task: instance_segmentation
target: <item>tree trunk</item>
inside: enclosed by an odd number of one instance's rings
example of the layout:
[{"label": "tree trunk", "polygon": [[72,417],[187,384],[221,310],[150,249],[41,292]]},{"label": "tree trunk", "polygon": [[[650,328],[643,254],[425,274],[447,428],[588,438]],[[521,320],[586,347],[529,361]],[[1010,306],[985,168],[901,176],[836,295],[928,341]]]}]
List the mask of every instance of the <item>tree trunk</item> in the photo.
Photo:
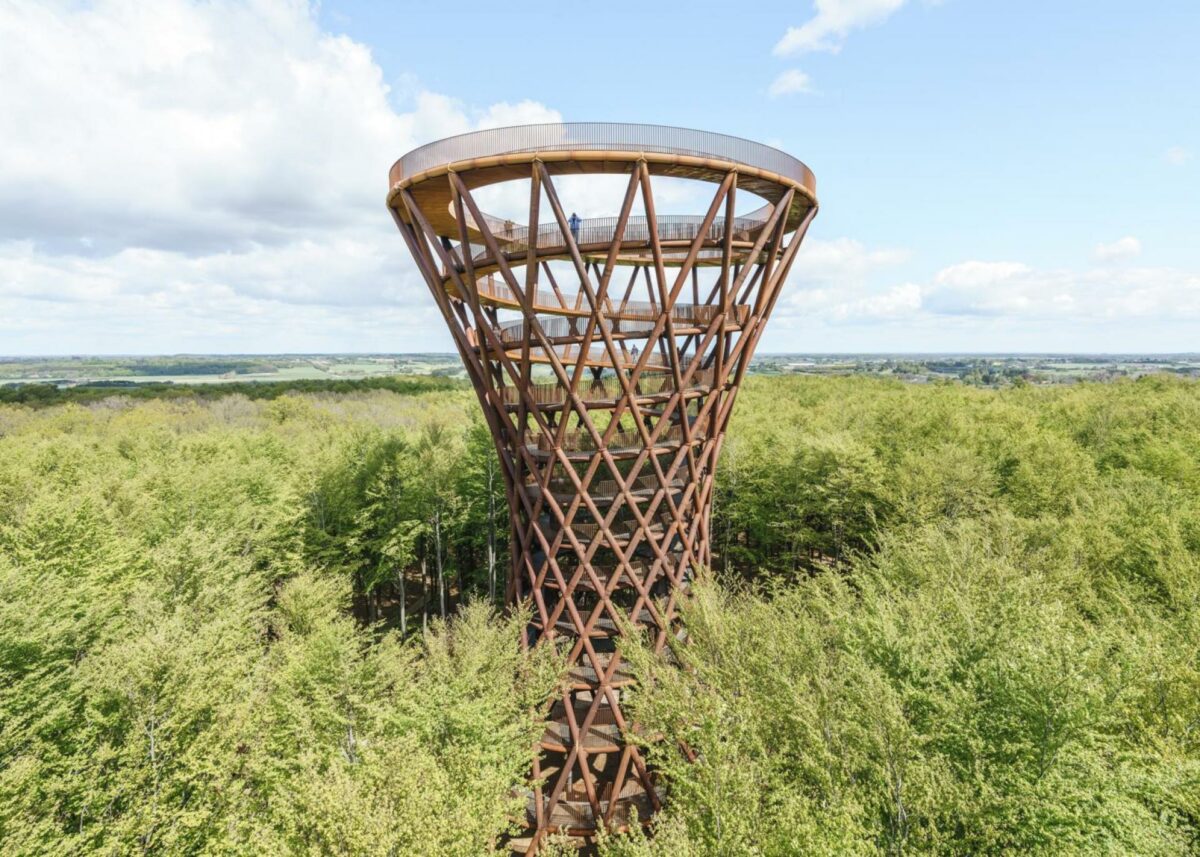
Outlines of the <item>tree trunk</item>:
[{"label": "tree trunk", "polygon": [[427,629],[428,625],[429,601],[429,594],[428,577],[426,556],[424,551],[422,551],[421,564],[422,598],[422,629],[424,633]]},{"label": "tree trunk", "polygon": [[440,613],[442,619],[446,619],[446,593],[442,551],[441,528],[441,510],[435,510],[434,521],[435,545],[435,564],[438,582]]},{"label": "tree trunk", "polygon": [[489,456],[488,463],[488,531],[487,550],[489,602],[495,607],[496,601],[496,510],[494,486],[495,470],[495,465]]},{"label": "tree trunk", "polygon": [[400,620],[402,636],[407,636],[406,599],[405,574],[405,568],[399,567],[399,590],[400,612]]}]

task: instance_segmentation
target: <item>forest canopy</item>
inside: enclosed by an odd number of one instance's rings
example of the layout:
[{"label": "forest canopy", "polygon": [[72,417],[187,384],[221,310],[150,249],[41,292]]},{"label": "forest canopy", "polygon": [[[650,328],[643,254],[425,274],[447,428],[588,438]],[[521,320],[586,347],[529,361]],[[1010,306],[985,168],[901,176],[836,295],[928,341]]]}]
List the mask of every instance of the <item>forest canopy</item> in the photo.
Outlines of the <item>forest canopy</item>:
[{"label": "forest canopy", "polygon": [[[1168,379],[991,389],[853,378],[762,377],[746,383],[720,464],[713,525],[714,563],[684,611],[690,634],[677,669],[633,646],[626,648],[644,682],[633,700],[639,720],[667,737],[649,750],[667,780],[669,801],[651,832],[604,842],[608,854],[1194,853],[1200,846],[1200,385]],[[111,853],[480,854],[497,850],[524,806],[514,795],[527,770],[533,727],[527,716],[559,678],[549,655],[523,656],[516,645],[521,616],[500,611],[508,547],[502,478],[471,392],[439,380],[440,387],[378,384],[306,391],[137,399],[107,391],[93,401],[0,404],[0,852],[18,855]]]}]

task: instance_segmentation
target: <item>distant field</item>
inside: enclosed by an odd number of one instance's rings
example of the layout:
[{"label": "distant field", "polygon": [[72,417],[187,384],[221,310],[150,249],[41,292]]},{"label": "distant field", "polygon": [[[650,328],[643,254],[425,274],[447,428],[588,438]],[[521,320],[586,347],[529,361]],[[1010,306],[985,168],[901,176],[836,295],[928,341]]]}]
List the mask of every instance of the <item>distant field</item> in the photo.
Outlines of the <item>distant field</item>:
[{"label": "distant field", "polygon": [[[160,383],[191,384],[214,383],[277,382],[294,380],[357,379],[400,374],[395,367],[369,364],[339,364],[336,370],[302,365],[285,367],[273,372],[256,372],[214,375],[210,374],[182,374],[159,376],[133,375],[122,375],[101,379],[87,379],[135,383],[153,382]],[[429,374],[429,369],[406,364],[403,374]]]},{"label": "distant field", "polygon": [[914,354],[835,354],[818,355],[796,354],[760,354],[755,357],[751,371],[760,374],[793,374],[826,375],[864,374],[895,377],[914,382],[957,380],[975,386],[994,387],[1017,383],[1058,384],[1089,380],[1102,380],[1162,373],[1187,377],[1200,377],[1200,354],[1144,355],[1067,355],[1007,354],[996,355]]},{"label": "distant field", "polygon": [[[85,385],[160,385],[189,386],[257,383],[338,382],[405,376],[440,376],[466,380],[463,368],[457,354],[412,354],[340,355],[183,355],[148,357],[92,357],[0,358],[0,385],[51,384],[61,388]],[[867,375],[894,377],[911,382],[957,381],[975,386],[996,387],[1020,383],[1057,384],[1161,373],[1200,378],[1200,355],[1017,355],[759,354],[749,370],[754,374]],[[549,381],[553,376],[548,366],[535,366],[534,377]]]},{"label": "distant field", "polygon": [[401,375],[462,375],[462,369],[456,355],[411,355],[237,355],[203,356],[38,358],[0,359],[0,384],[49,383],[64,386],[98,383],[139,384],[147,383],[188,385],[317,380],[353,380]]}]

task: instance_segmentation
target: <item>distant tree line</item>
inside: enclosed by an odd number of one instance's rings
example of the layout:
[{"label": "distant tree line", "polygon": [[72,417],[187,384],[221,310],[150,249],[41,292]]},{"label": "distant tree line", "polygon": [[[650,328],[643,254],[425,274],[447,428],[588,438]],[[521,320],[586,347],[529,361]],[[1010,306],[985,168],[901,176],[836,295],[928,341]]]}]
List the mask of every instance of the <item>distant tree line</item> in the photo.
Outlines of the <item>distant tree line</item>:
[{"label": "distant tree line", "polygon": [[0,385],[0,404],[43,406],[71,403],[83,404],[100,401],[116,394],[138,400],[163,399],[189,399],[210,400],[235,395],[243,396],[252,400],[268,400],[295,393],[331,393],[346,394],[358,391],[383,390],[405,395],[442,390],[462,389],[465,383],[441,374],[424,376],[387,376],[363,379],[300,379],[292,380],[185,384],[166,382],[96,381],[70,385],[50,383],[18,383]]}]

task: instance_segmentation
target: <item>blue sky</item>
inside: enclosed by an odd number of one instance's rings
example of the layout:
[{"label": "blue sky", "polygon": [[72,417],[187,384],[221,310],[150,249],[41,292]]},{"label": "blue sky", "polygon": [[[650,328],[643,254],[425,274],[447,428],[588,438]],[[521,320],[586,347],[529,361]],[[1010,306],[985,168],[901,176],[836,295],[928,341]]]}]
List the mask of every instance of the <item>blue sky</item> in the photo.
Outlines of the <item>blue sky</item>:
[{"label": "blue sky", "polygon": [[157,4],[0,3],[0,39],[17,49],[0,54],[0,75],[24,85],[0,90],[0,354],[449,350],[450,344],[381,204],[387,166],[408,148],[447,133],[522,121],[619,120],[699,127],[769,142],[804,159],[817,174],[822,208],[762,351],[1200,351],[1200,3],[843,0],[755,5],[608,3],[596,7],[577,3],[404,4],[270,0],[202,5],[166,0]]}]

